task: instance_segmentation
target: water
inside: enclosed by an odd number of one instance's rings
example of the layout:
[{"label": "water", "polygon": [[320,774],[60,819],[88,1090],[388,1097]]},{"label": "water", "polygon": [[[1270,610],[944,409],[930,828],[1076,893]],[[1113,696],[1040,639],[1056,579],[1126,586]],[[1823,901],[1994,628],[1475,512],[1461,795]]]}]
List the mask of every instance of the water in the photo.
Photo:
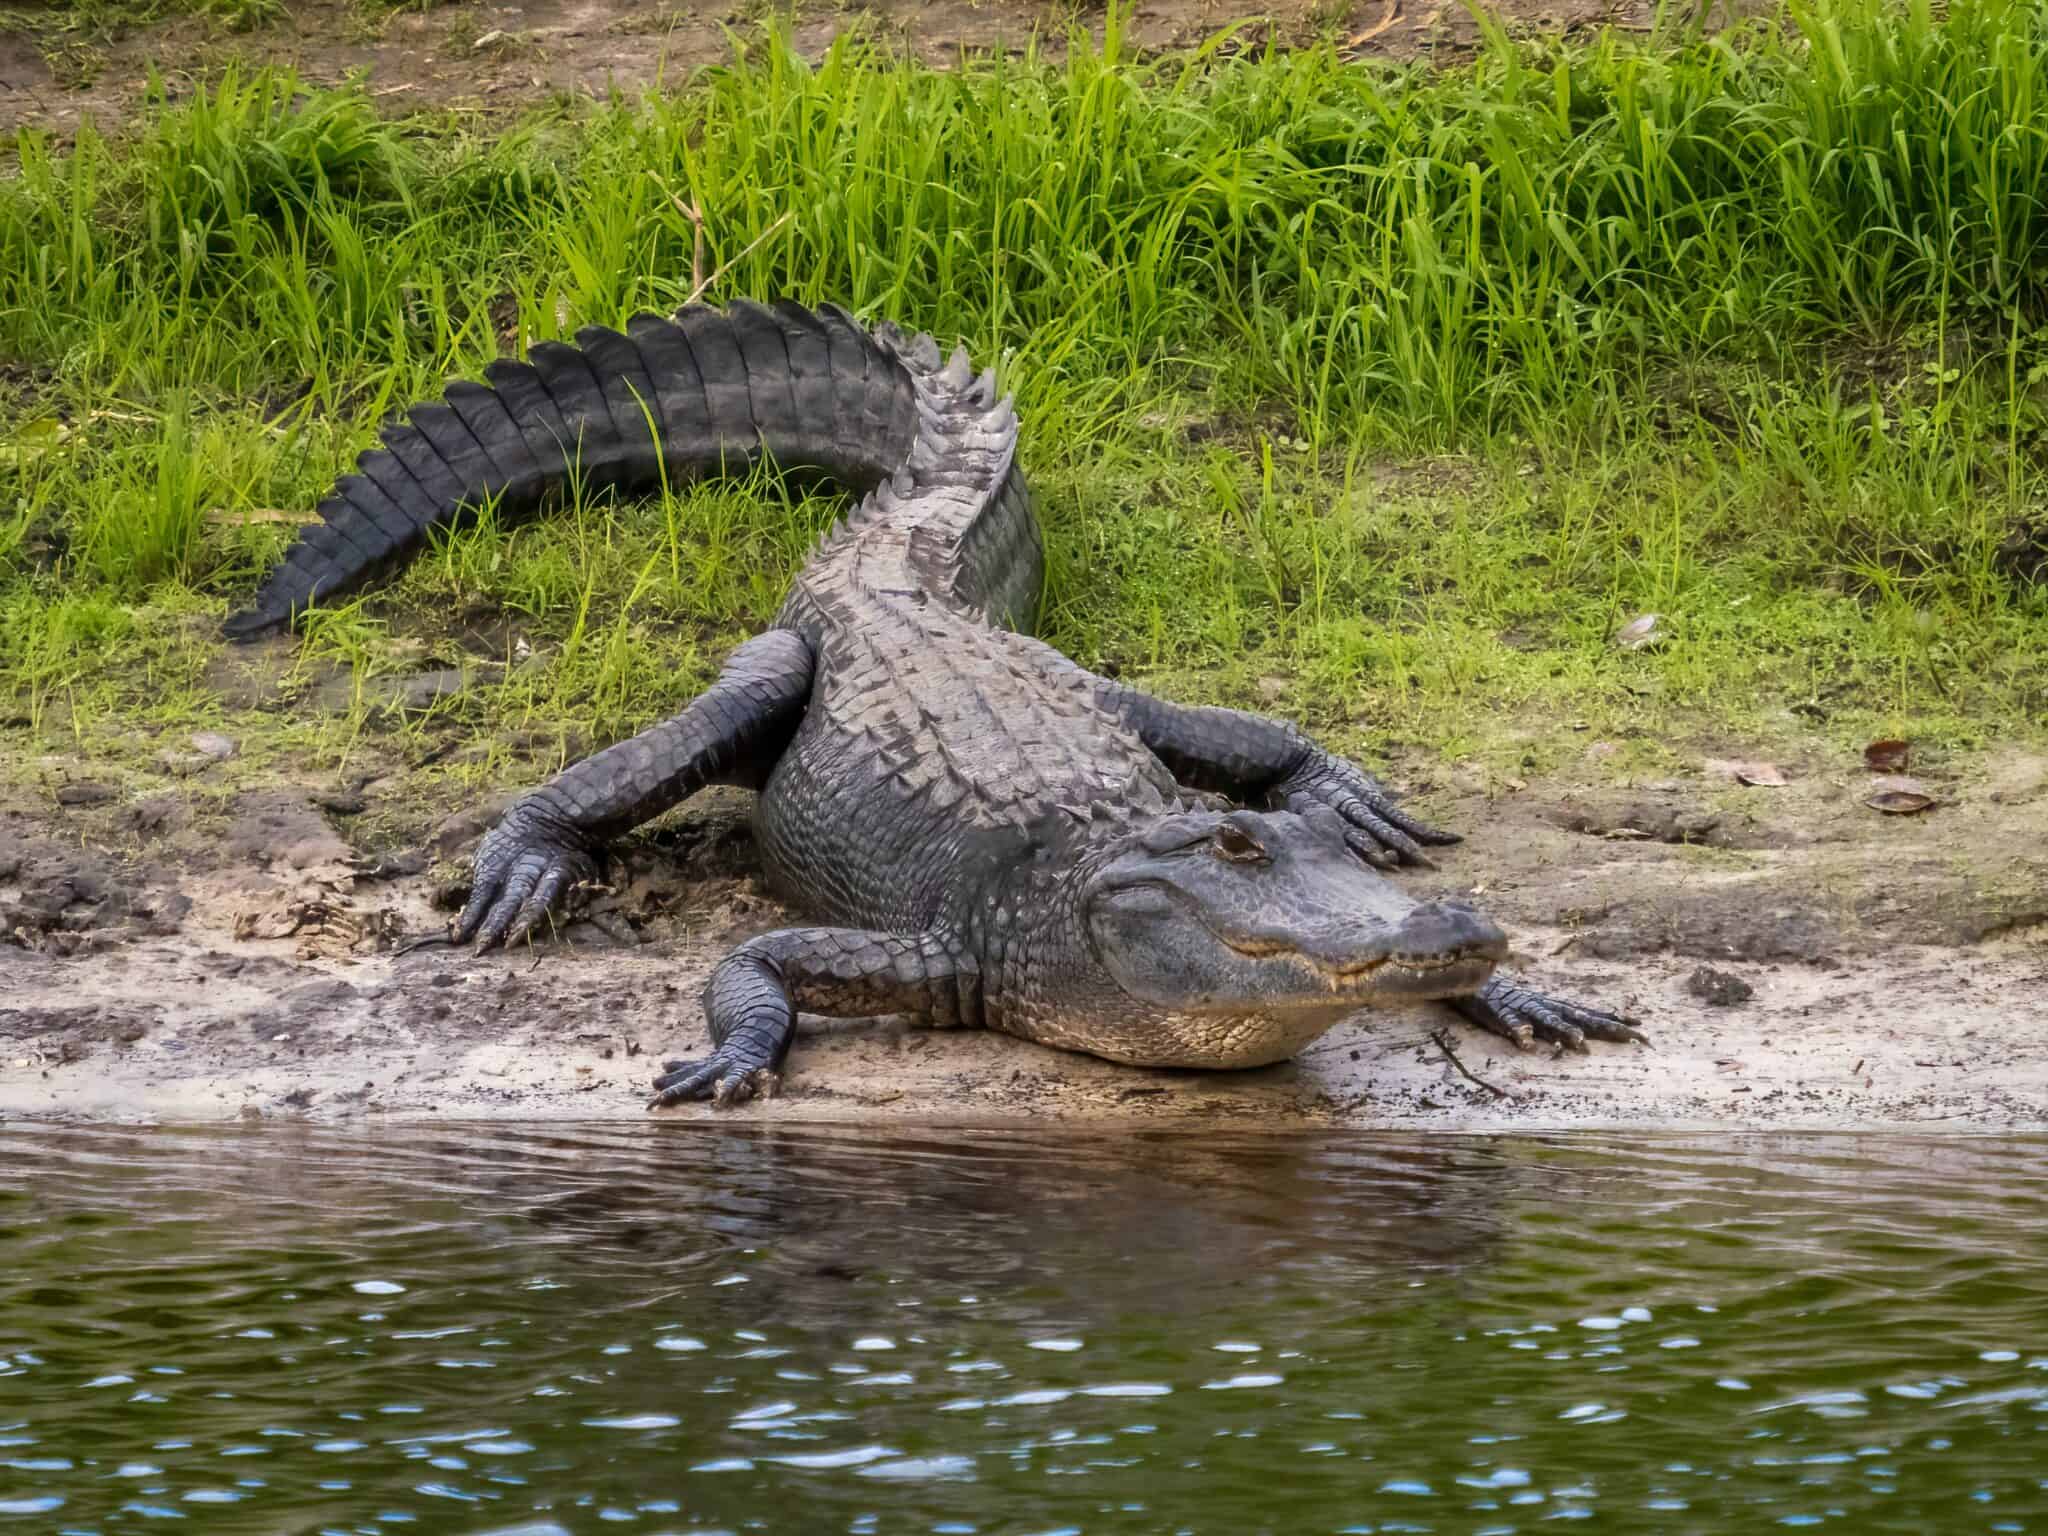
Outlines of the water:
[{"label": "water", "polygon": [[586,1130],[113,1132],[0,1128],[0,1531],[675,1532],[1461,1532],[1584,1529],[1734,1532],[1820,1524],[1857,1532],[2048,1531],[2048,1142],[1839,1139],[1368,1139],[741,1131],[698,1124]]}]

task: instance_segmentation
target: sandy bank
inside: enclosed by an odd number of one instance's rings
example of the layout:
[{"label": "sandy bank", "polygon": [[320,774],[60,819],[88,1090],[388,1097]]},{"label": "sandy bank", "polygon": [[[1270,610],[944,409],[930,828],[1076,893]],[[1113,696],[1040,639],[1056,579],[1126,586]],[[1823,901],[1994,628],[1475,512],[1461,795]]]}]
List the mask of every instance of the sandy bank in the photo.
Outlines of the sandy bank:
[{"label": "sandy bank", "polygon": [[[887,1122],[1108,1121],[1462,1129],[1595,1127],[1991,1130],[2048,1126],[2047,763],[2011,753],[1941,779],[1944,808],[1918,817],[1881,817],[1861,805],[1851,779],[1802,764],[1785,790],[1739,790],[1703,775],[1651,784],[1543,783],[1495,794],[1447,770],[1422,803],[1471,838],[1427,885],[1470,892],[1508,925],[1534,974],[1557,989],[1627,1006],[1654,1032],[1653,1049],[1598,1046],[1586,1057],[1517,1052],[1432,1008],[1345,1023],[1289,1065],[1242,1074],[1146,1073],[983,1033],[941,1034],[885,1022],[808,1025],[778,1100],[730,1112],[758,1118]],[[484,813],[454,812],[401,773],[348,790],[281,782],[97,781],[81,794],[74,766],[46,763],[49,792],[18,792],[0,824],[0,1116],[125,1121],[261,1117],[637,1119],[658,1062],[703,1048],[695,997],[711,964],[735,940],[788,920],[755,886],[742,796],[709,797],[621,856],[611,895],[559,942],[508,955],[397,946],[440,925]],[[1462,1074],[1433,1037],[1440,1033],[1481,1086]]]}]

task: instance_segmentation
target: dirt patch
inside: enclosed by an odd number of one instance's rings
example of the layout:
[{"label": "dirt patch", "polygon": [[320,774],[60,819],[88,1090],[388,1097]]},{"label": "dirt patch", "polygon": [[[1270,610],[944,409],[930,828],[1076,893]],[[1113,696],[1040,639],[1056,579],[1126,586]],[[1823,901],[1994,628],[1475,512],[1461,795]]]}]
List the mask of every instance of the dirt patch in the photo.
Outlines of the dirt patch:
[{"label": "dirt patch", "polygon": [[[1653,1049],[1598,1047],[1585,1057],[1516,1052],[1430,1008],[1345,1023],[1285,1067],[1229,1075],[1131,1070],[989,1034],[918,1031],[895,1022],[806,1024],[781,1099],[734,1112],[755,1118],[980,1122],[1047,1119],[1423,1127],[1704,1126],[2013,1128],[2048,1122],[2048,758],[2010,750],[1924,775],[1942,803],[1922,816],[1886,817],[1861,805],[1859,762],[1832,763],[1819,745],[1782,788],[1736,788],[1705,770],[1716,744],[1696,774],[1632,783],[1595,754],[1555,779],[1495,788],[1462,764],[1395,763],[1430,815],[1469,834],[1421,889],[1468,894],[1517,936],[1521,966],[1553,989],[1624,1006],[1646,1021]],[[440,929],[463,894],[463,861],[511,791],[466,791],[374,756],[342,784],[225,758],[188,773],[50,759],[0,807],[1,1116],[181,1121],[235,1116],[637,1118],[659,1061],[704,1047],[696,997],[714,961],[738,939],[793,919],[760,889],[744,794],[714,791],[624,845],[610,864],[608,893],[554,942],[508,955],[402,945]],[[89,779],[111,789],[96,805],[59,805],[54,786]],[[1661,832],[1707,828],[1704,842]]]},{"label": "dirt patch", "polygon": [[[117,28],[84,28],[65,6],[14,8],[15,25],[0,30],[0,136],[28,125],[67,139],[88,116],[104,131],[126,122],[140,105],[149,67],[184,77],[209,78],[233,61],[291,66],[310,84],[332,85],[356,75],[388,110],[508,111],[556,96],[676,88],[697,68],[729,58],[734,33],[745,38],[776,12],[749,5],[726,9],[633,3],[629,0],[542,0],[381,8],[354,0],[312,0],[253,30],[237,32],[199,15]],[[1141,51],[1191,46],[1236,23],[1240,47],[1304,43],[1327,34],[1347,43],[1352,57],[1455,59],[1468,56],[1482,43],[1481,30],[1465,6],[1444,0],[1284,0],[1255,12],[1209,0],[1149,0],[1130,15],[1125,36]],[[965,54],[1020,53],[1035,39],[1055,57],[1076,20],[1100,39],[1105,21],[1099,8],[970,0],[876,0],[860,7],[799,6],[787,13],[793,41],[808,56],[820,55],[840,33],[856,27],[932,65],[945,66]],[[1635,0],[1511,0],[1494,11],[1512,35],[1572,36],[1608,25],[1647,31],[1655,7]]]}]

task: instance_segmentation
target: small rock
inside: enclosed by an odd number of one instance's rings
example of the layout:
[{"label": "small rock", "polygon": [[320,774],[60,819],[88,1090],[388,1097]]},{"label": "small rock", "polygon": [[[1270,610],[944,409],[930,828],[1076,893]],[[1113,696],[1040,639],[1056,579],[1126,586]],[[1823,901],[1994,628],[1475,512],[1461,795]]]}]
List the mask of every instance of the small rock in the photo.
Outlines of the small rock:
[{"label": "small rock", "polygon": [[236,755],[239,745],[234,739],[218,732],[197,732],[189,739],[193,749],[206,758],[216,761],[224,761]]},{"label": "small rock", "polygon": [[452,697],[462,692],[468,683],[465,674],[459,668],[439,668],[394,681],[387,688],[386,699],[387,707],[400,712],[418,712],[427,710],[443,699]]},{"label": "small rock", "polygon": [[138,836],[152,837],[179,830],[190,823],[191,813],[183,799],[175,794],[160,794],[143,800],[127,810],[124,817],[125,825]]},{"label": "small rock", "polygon": [[418,875],[426,869],[430,861],[428,853],[423,849],[411,849],[398,852],[381,859],[371,867],[361,872],[361,878],[369,880],[390,880]]},{"label": "small rock", "polygon": [[91,806],[108,802],[115,798],[116,792],[111,786],[95,781],[72,781],[61,785],[55,790],[55,799],[60,806],[73,807]]},{"label": "small rock", "polygon": [[1701,965],[1691,973],[1686,984],[1688,992],[1715,1007],[1733,1007],[1746,1002],[1754,996],[1754,987],[1739,977]]}]

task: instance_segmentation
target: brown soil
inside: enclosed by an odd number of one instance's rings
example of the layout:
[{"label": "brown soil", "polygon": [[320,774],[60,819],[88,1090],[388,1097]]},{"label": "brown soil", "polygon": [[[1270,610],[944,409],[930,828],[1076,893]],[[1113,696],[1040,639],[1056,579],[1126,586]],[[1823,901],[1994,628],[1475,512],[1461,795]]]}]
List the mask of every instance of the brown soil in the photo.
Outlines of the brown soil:
[{"label": "brown soil", "polygon": [[[335,84],[355,73],[394,112],[427,109],[506,110],[552,96],[677,87],[695,68],[729,58],[734,35],[744,39],[781,6],[738,4],[705,8],[627,0],[531,0],[376,7],[350,0],[295,0],[284,19],[242,33],[198,15],[98,34],[62,29],[64,0],[42,10],[14,8],[27,23],[0,29],[0,136],[28,124],[67,138],[87,115],[103,130],[124,122],[140,102],[149,66],[171,76],[210,75],[232,59],[290,64],[311,84]],[[1237,22],[1243,44],[1304,42],[1327,33],[1349,43],[1351,56],[1401,59],[1465,57],[1480,43],[1479,28],[1464,5],[1453,0],[1286,0],[1255,12],[1214,0],[1145,0],[1132,16],[1125,35],[1141,50],[1192,45]],[[860,6],[804,4],[787,13],[796,44],[808,54],[818,54],[841,32],[856,27],[941,66],[967,53],[1019,52],[1035,39],[1057,54],[1071,24],[1102,36],[1102,9],[1019,0],[876,0]],[[1644,0],[1510,0],[1494,9],[1512,34],[1570,35],[1613,26],[1646,31],[1656,8]]]},{"label": "brown soil", "polygon": [[[1790,785],[1748,789],[1706,767],[1662,781],[1631,781],[1606,743],[1589,741],[1572,769],[1530,785],[1487,783],[1474,768],[1393,765],[1426,813],[1469,836],[1422,888],[1468,892],[1516,935],[1529,971],[1556,990],[1624,1006],[1645,1020],[1655,1047],[1520,1053],[1432,1008],[1351,1021],[1286,1066],[1236,1075],[1131,1070],[993,1035],[932,1033],[891,1023],[806,1025],[781,1098],[734,1113],[777,1118],[984,1121],[1049,1118],[1455,1128],[1576,1126],[2023,1127],[2048,1119],[2048,757],[2007,750],[1965,768],[1915,767],[1942,804],[1917,816],[1885,816],[1861,803],[1870,783],[1861,763],[1779,756]],[[509,955],[399,946],[444,924],[469,851],[505,795],[474,800],[400,761],[397,737],[374,736],[344,782],[212,760],[177,736],[114,764],[44,756],[0,807],[0,1116],[183,1120],[252,1115],[638,1117],[656,1062],[703,1048],[696,996],[712,962],[737,939],[790,920],[758,887],[743,794],[704,795],[621,850],[610,890],[556,942]],[[1499,1094],[1462,1076],[1433,1036],[1437,1032]],[[223,707],[227,731],[257,718]]]}]

